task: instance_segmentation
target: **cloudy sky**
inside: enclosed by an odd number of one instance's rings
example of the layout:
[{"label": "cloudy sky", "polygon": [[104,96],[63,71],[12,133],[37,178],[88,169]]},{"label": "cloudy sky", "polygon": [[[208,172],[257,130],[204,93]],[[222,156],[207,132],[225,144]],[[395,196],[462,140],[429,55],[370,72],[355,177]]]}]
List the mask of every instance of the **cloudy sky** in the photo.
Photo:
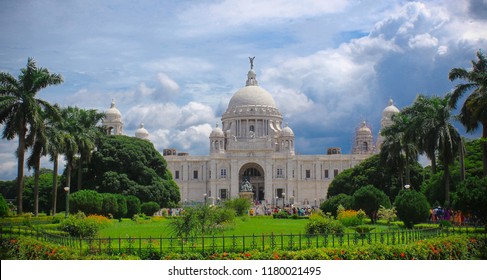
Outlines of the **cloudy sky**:
[{"label": "cloudy sky", "polygon": [[[123,1],[109,0],[57,1],[1,0],[0,5],[0,70],[17,76],[29,57],[34,57],[39,66],[63,75],[65,83],[40,91],[39,97],[60,105],[107,110],[113,98],[123,115],[125,135],[133,135],[141,121],[151,134],[151,140],[159,151],[169,147],[195,155],[208,155],[208,136],[235,91],[244,86],[249,65],[248,56],[255,56],[254,66],[260,85],[272,94],[284,118],[296,135],[296,151],[301,154],[325,153],[327,147],[341,147],[344,153],[350,153],[354,131],[363,120],[367,121],[376,137],[380,126],[381,112],[391,97],[399,108],[410,105],[417,94],[442,95],[455,86],[446,77],[452,67],[469,67],[477,49],[487,49],[487,0],[402,1],[380,0],[349,1],[343,0],[266,0],[233,1],[229,0],[188,1],[170,0]],[[0,144],[0,180],[14,179],[16,175],[15,141],[2,140]],[[45,159],[45,167],[52,167]]]}]

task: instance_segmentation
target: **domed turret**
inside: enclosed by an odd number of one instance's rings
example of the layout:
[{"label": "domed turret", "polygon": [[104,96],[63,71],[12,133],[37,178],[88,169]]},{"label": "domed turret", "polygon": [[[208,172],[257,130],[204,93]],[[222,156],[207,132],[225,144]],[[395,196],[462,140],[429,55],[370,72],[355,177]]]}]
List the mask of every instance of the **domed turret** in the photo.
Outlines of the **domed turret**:
[{"label": "domed turret", "polygon": [[219,126],[218,128],[218,122],[215,127],[210,134],[210,138],[220,137],[224,138],[225,137],[223,131]]},{"label": "domed turret", "polygon": [[352,153],[355,154],[371,154],[373,151],[373,147],[372,142],[373,138],[371,130],[367,125],[365,121],[363,121],[361,125],[356,131],[355,140],[353,149]]},{"label": "domed turret", "polygon": [[105,116],[102,121],[102,127],[104,127],[108,135],[119,135],[123,134],[123,128],[122,115],[119,110],[115,107],[115,101],[112,99],[111,105],[109,109],[105,111]]},{"label": "domed turret", "polygon": [[391,126],[393,123],[392,119],[394,115],[398,114],[400,111],[397,107],[393,105],[393,101],[391,98],[388,103],[388,106],[383,110],[381,122],[381,127],[376,143],[376,152],[380,152],[381,147],[384,140],[382,134],[381,136],[381,131],[385,128]]},{"label": "domed turret", "polygon": [[292,129],[286,124],[286,128],[285,126],[281,131],[281,136],[286,137],[294,137],[294,133]]},{"label": "domed turret", "polygon": [[140,128],[136,130],[135,135],[138,138],[148,140],[149,138],[149,132],[144,128],[144,124],[142,122],[139,127]]},{"label": "domed turret", "polygon": [[216,123],[215,127],[210,134],[210,152],[213,153],[224,153],[225,149],[224,144],[225,146],[225,135],[223,131],[219,126],[218,128],[218,123]]}]

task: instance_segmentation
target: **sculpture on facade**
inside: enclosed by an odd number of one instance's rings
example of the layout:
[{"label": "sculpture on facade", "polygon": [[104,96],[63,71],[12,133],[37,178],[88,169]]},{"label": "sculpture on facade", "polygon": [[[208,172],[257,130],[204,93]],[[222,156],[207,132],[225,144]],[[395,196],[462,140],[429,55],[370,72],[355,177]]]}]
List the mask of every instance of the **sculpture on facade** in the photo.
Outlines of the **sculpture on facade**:
[{"label": "sculpture on facade", "polygon": [[251,184],[248,180],[249,179],[244,179],[240,186],[240,190],[238,191],[243,192],[252,192],[253,188]]}]

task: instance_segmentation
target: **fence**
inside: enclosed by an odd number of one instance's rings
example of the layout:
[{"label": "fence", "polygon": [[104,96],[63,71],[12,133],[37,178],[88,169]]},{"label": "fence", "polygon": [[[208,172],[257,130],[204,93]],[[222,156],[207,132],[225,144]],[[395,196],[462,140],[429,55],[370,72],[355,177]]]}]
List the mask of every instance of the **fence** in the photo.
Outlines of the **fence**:
[{"label": "fence", "polygon": [[[79,251],[81,255],[86,254],[97,254],[101,253],[112,254],[135,254],[139,255],[153,253],[163,254],[170,252],[176,252],[180,253],[191,252],[209,253],[216,252],[245,252],[251,250],[300,250],[312,248],[347,247],[374,244],[406,244],[424,239],[451,235],[453,232],[458,232],[458,228],[453,230],[447,228],[419,229],[360,234],[355,233],[311,235],[301,234],[273,234],[228,236],[224,235],[204,236],[184,239],[168,237],[160,237],[156,238],[146,237],[89,238],[89,239],[61,236],[38,230],[12,226],[10,227],[1,227],[0,235],[20,235],[24,234],[33,236],[38,239],[70,247]],[[473,233],[477,230],[470,228],[465,228],[465,233]]]}]

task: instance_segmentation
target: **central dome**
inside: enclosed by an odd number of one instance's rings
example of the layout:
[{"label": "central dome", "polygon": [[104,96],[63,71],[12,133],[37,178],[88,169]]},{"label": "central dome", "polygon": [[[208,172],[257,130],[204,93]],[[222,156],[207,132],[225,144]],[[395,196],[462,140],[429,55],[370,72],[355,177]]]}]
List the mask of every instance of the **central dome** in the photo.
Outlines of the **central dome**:
[{"label": "central dome", "polygon": [[263,106],[267,106],[271,107],[276,108],[275,102],[271,94],[264,89],[258,86],[253,85],[251,86],[246,86],[240,89],[234,94],[229,103],[228,108],[229,110],[236,107],[258,105]]}]

